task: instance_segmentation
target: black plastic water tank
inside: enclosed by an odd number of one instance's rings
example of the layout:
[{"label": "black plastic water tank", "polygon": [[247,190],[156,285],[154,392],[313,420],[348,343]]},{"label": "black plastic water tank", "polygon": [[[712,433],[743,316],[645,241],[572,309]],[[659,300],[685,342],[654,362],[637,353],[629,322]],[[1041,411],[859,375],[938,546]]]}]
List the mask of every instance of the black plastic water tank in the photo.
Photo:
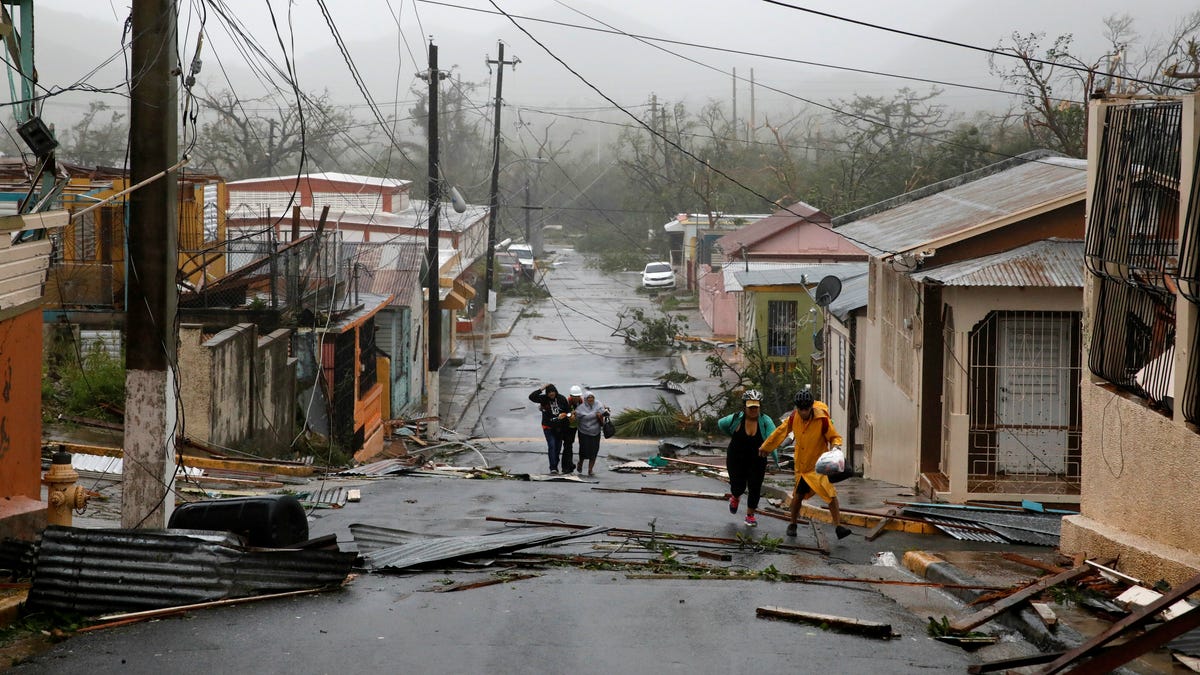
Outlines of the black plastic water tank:
[{"label": "black plastic water tank", "polygon": [[193,502],[178,506],[173,513],[168,524],[169,528],[224,531],[232,532],[245,537],[249,546],[269,548],[283,548],[306,541],[309,537],[307,520],[304,508],[296,498],[290,495],[268,495]]}]

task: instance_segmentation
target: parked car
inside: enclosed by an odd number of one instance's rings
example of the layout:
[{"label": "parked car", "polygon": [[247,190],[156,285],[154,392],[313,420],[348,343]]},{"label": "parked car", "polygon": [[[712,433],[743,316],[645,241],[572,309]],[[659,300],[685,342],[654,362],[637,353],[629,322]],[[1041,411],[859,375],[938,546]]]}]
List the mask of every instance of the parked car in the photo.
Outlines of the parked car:
[{"label": "parked car", "polygon": [[675,275],[672,266],[666,262],[653,262],[646,265],[642,275],[642,287],[648,289],[674,289],[676,284]]},{"label": "parked car", "polygon": [[535,261],[532,247],[527,244],[513,244],[508,247],[507,252],[516,255],[522,268],[522,272],[526,278],[532,280],[535,275]]},{"label": "parked car", "polygon": [[519,280],[522,272],[522,267],[516,254],[506,251],[494,253],[493,267],[496,278],[496,283],[499,288],[510,288],[516,284]]}]

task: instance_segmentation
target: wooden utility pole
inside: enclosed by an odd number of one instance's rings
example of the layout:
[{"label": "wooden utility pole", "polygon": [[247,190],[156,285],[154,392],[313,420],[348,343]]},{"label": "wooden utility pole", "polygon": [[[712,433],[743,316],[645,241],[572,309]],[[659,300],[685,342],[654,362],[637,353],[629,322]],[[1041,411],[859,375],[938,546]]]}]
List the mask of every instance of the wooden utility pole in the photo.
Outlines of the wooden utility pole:
[{"label": "wooden utility pole", "polygon": [[484,356],[490,356],[491,350],[492,315],[496,306],[493,287],[494,269],[494,256],[496,244],[496,234],[499,210],[499,175],[500,169],[502,90],[504,66],[508,65],[515,69],[518,59],[508,61],[504,60],[504,42],[498,42],[498,60],[485,60],[488,65],[494,64],[498,67],[494,111],[493,162],[492,170],[484,288],[485,307],[484,311],[482,352]]},{"label": "wooden utility pole", "polygon": [[441,189],[439,161],[439,118],[438,103],[439,83],[447,74],[438,70],[438,57],[437,46],[431,42],[429,46],[429,63],[426,78],[429,84],[428,105],[428,187],[427,205],[429,210],[428,224],[428,239],[426,255],[427,281],[427,415],[434,419],[427,426],[427,437],[436,439],[440,434],[440,404],[439,371],[442,360],[441,349],[442,320],[440,303],[439,224],[441,201]]},{"label": "wooden utility pole", "polygon": [[754,69],[750,68],[750,115],[748,123],[747,138],[747,143],[755,141],[756,122],[755,97],[755,82]]},{"label": "wooden utility pole", "polygon": [[732,104],[731,127],[734,138],[736,140],[738,133],[738,127],[737,114],[738,110],[737,101],[737,72],[736,68],[732,68]]},{"label": "wooden utility pole", "polygon": [[[122,526],[126,528],[165,528],[174,506],[173,479],[175,470],[176,418],[176,345],[175,322],[177,302],[176,275],[178,264],[177,182],[170,177],[161,177],[131,193],[129,201],[129,257],[126,338],[126,387],[124,447],[125,466],[122,496]],[[176,4],[168,0],[133,0],[131,24],[131,70],[134,74],[130,99],[130,183],[137,184],[173,167],[177,163],[176,32]]]}]

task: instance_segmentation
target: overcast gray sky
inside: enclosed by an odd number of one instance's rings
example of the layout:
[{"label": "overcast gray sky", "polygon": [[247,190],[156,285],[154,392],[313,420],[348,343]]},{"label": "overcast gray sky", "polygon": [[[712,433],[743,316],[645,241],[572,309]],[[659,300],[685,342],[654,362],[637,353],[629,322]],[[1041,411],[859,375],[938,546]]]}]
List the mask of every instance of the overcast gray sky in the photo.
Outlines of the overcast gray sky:
[{"label": "overcast gray sky", "polygon": [[[1003,86],[988,71],[987,55],[824,18],[755,0],[655,0],[594,2],[590,0],[495,0],[507,13],[602,28],[601,21],[620,31],[733,50],[990,87]],[[605,101],[503,16],[414,0],[326,0],[332,17],[378,103],[387,110],[395,100],[410,101],[415,71],[425,68],[426,38],[431,35],[439,46],[442,67],[452,66],[463,80],[491,84],[484,56],[495,57],[497,38],[522,62],[515,72],[505,74],[505,99],[509,104],[536,106],[608,106]],[[573,69],[623,106],[642,105],[650,94],[698,107],[712,98],[730,99],[732,67],[745,78],[754,67],[758,111],[780,115],[805,108],[797,97],[821,101],[861,93],[888,93],[904,85],[924,90],[928,85],[888,77],[859,75],[754,56],[716,52],[691,46],[660,45],[672,54],[627,37],[520,19],[520,24]],[[1144,38],[1162,34],[1187,12],[1197,9],[1194,0],[1012,0],[997,3],[974,0],[862,0],[852,3],[823,0],[797,0],[793,4],[914,32],[989,47],[1014,32],[1074,33],[1079,54],[1090,60],[1103,53],[1102,20],[1112,13],[1130,13]],[[98,63],[120,51],[121,26],[129,10],[127,1],[37,0],[38,64],[44,86],[66,86],[83,79],[102,88],[120,82],[123,65],[119,58],[98,74],[88,75]],[[271,1],[290,52],[293,43],[301,87],[312,92],[328,89],[339,103],[359,106],[363,103],[315,0]],[[215,10],[207,11],[202,80],[212,88],[232,87],[250,97],[262,87]],[[280,65],[284,60],[265,3],[226,0],[254,40]],[[1006,97],[946,86],[942,101],[962,111],[1002,105]],[[179,3],[189,13],[180,20],[185,61],[193,51],[200,20],[200,1]],[[90,94],[49,102],[46,109],[67,118],[77,115]],[[445,0],[449,4],[496,12],[488,0]],[[740,115],[748,113],[749,84],[741,84],[738,91]],[[489,94],[481,89],[477,95],[483,104]]]}]

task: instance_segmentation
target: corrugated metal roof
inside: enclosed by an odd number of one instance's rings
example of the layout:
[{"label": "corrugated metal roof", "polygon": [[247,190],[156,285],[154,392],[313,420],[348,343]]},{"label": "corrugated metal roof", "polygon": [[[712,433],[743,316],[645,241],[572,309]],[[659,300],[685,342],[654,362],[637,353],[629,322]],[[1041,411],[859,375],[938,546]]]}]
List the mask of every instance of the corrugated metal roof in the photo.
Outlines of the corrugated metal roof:
[{"label": "corrugated metal roof", "polygon": [[927,506],[915,507],[909,506],[904,508],[905,513],[915,513],[921,515],[934,515],[973,524],[996,525],[1058,536],[1061,531],[1061,515],[997,511],[972,511],[968,513],[955,512],[951,513]]},{"label": "corrugated metal roof", "polygon": [[610,528],[599,526],[577,531],[550,534],[540,528],[532,532],[503,532],[498,534],[430,539],[413,542],[371,552],[364,557],[369,570],[401,571],[437,563],[469,558],[484,555],[494,555],[607,532]]},{"label": "corrugated metal roof", "polygon": [[1016,161],[1010,160],[870,206],[834,219],[835,230],[861,246],[874,248],[876,254],[911,250],[926,243],[999,218],[1015,215],[1053,201],[1076,196],[1082,202],[1086,188],[1086,161],[1031,153]]},{"label": "corrugated metal roof", "polygon": [[1167,647],[1172,650],[1194,657],[1200,657],[1200,629],[1194,629],[1186,633],[1167,643]]},{"label": "corrugated metal roof", "polygon": [[396,475],[413,471],[420,467],[412,465],[410,461],[392,458],[378,461],[338,472],[332,475],[339,476],[383,476]]},{"label": "corrugated metal roof", "polygon": [[422,541],[441,537],[441,535],[430,535],[392,528],[359,523],[354,523],[349,526],[354,542],[361,553],[366,553],[407,544],[418,540]]},{"label": "corrugated metal roof", "polygon": [[38,548],[36,566],[27,603],[30,607],[71,611],[91,615],[110,612],[154,609],[209,601],[328,586],[343,582],[358,554],[350,552],[311,550],[244,550],[228,533],[170,530],[85,529],[51,526],[44,532]]},{"label": "corrugated metal roof", "polygon": [[1084,279],[1084,241],[1078,240],[1049,239],[1028,244],[1009,251],[951,264],[913,274],[951,286],[1036,287],[1055,287],[1082,288]]},{"label": "corrugated metal roof", "polygon": [[958,540],[998,543],[1007,543],[1006,539],[998,534],[964,529],[954,526],[964,524],[960,522],[934,516],[923,516],[924,520],[932,524],[940,530]]},{"label": "corrugated metal roof", "polygon": [[843,279],[841,292],[835,300],[828,307],[829,312],[843,322],[847,320],[851,312],[867,306],[869,297],[869,274],[864,274],[854,277]]},{"label": "corrugated metal roof", "polygon": [[739,265],[731,263],[726,269],[725,279],[726,291],[741,291],[747,286],[773,286],[806,284],[815,286],[824,276],[833,275],[843,280],[867,273],[867,262],[839,262],[841,263],[785,264],[756,268],[752,265],[748,272]]}]

